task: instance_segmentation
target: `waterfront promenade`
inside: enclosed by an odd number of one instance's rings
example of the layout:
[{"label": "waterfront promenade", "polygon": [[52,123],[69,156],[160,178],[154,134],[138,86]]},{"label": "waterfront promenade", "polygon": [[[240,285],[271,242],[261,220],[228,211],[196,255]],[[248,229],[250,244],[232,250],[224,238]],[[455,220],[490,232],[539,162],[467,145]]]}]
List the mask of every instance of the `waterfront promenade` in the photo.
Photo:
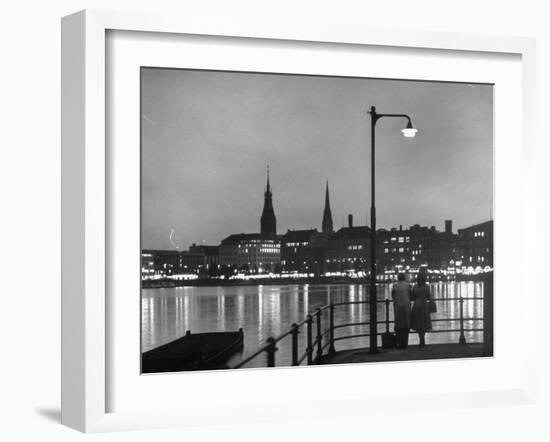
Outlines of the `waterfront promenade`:
[{"label": "waterfront promenade", "polygon": [[430,344],[423,347],[416,345],[412,345],[404,349],[391,348],[387,349],[381,349],[379,353],[375,354],[370,354],[368,348],[339,351],[331,355],[326,355],[322,357],[320,364],[343,364],[373,362],[387,362],[435,359],[472,358],[485,356],[483,343],[462,344],[450,343],[444,344]]},{"label": "waterfront promenade", "polygon": [[[432,318],[432,322],[440,325],[430,331],[430,335],[445,334],[449,338],[458,333],[458,341],[448,340],[421,347],[414,344],[406,349],[395,349],[389,341],[384,344],[384,336],[389,336],[393,323],[391,319],[391,301],[387,299],[376,301],[377,307],[383,306],[384,320],[378,320],[375,329],[377,336],[382,336],[382,345],[372,350],[372,341],[368,350],[362,347],[353,349],[349,347],[343,351],[336,351],[341,341],[370,338],[370,322],[363,319],[357,322],[342,323],[335,320],[335,312],[341,308],[354,308],[362,305],[370,308],[370,300],[334,302],[324,305],[298,323],[293,323],[288,331],[276,337],[269,337],[264,346],[232,368],[240,368],[257,358],[264,358],[268,367],[277,366],[276,353],[285,340],[290,339],[291,358],[290,365],[339,364],[362,362],[384,362],[408,360],[441,359],[493,356],[493,293],[492,276],[485,281],[483,296],[431,297],[432,301],[441,307],[445,305],[456,305],[456,308],[447,311],[443,317]],[[477,315],[465,312],[464,304],[468,302],[480,302],[481,306]],[[482,334],[481,342],[470,342],[465,336],[471,332],[477,332]],[[299,346],[299,335],[306,335],[306,343]],[[351,330],[351,333],[337,334],[344,329]],[[357,326],[366,327],[358,330]]]}]

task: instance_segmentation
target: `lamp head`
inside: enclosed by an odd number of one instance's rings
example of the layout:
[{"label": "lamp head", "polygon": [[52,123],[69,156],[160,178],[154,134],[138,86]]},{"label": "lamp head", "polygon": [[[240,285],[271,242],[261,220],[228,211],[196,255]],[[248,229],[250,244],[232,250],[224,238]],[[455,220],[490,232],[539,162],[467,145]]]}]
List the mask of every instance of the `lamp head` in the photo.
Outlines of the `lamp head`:
[{"label": "lamp head", "polygon": [[411,121],[409,120],[406,128],[401,130],[404,136],[410,138],[415,137],[416,133],[417,133],[417,129],[413,128]]}]

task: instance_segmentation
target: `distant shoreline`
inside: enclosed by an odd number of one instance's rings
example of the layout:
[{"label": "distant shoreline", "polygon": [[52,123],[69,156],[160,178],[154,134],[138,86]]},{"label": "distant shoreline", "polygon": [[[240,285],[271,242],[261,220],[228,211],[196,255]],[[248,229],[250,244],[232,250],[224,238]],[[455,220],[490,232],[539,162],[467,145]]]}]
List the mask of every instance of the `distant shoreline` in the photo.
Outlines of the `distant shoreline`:
[{"label": "distant shoreline", "polygon": [[[250,280],[204,280],[182,281],[174,281],[168,280],[149,282],[145,285],[143,280],[140,288],[145,289],[171,288],[182,287],[217,287],[273,285],[289,285],[312,284],[328,284],[332,285],[353,284],[369,284],[368,278],[330,278],[324,277],[322,278],[300,278],[292,279],[288,278],[282,279]],[[458,277],[453,279],[439,278],[434,278],[429,282],[442,282],[483,281],[488,273],[487,274],[469,275],[466,277]],[[378,284],[390,284],[396,282],[392,280],[386,281],[378,281]]]}]

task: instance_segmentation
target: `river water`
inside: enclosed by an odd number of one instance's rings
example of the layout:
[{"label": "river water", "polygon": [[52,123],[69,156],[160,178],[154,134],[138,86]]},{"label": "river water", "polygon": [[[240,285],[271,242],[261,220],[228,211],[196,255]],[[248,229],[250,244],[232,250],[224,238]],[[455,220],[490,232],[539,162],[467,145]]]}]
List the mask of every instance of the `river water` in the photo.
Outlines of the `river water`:
[{"label": "river water", "polygon": [[[193,333],[244,330],[244,351],[230,360],[230,367],[254,352],[271,336],[275,337],[289,330],[292,323],[300,322],[310,313],[331,302],[368,301],[368,286],[361,284],[297,284],[287,285],[197,287],[142,289],[142,351],[146,351],[183,336],[188,329]],[[483,282],[442,282],[430,284],[432,294],[435,298],[474,297],[483,297]],[[335,325],[368,321],[368,304],[352,304],[334,308]],[[432,315],[432,319],[447,318],[459,318],[461,304],[457,301],[437,301],[438,312]],[[277,344],[276,365],[291,365],[291,340],[289,336]],[[463,305],[465,318],[483,318],[483,302],[479,300],[466,300]],[[368,347],[368,336],[335,342],[336,350]],[[458,342],[459,333],[428,333],[426,343]],[[368,325],[356,325],[335,330],[335,337],[368,333]],[[433,329],[459,329],[459,321],[441,322],[433,321]],[[389,283],[378,287],[378,299],[389,299],[391,288]],[[467,342],[482,342],[482,332],[470,331],[466,333]],[[299,337],[299,355],[303,354],[306,347],[306,330],[305,325]],[[248,363],[248,367],[265,366],[265,354]],[[386,320],[386,308],[384,303],[378,303],[378,321]],[[465,321],[465,329],[482,328],[482,322]],[[323,330],[328,324],[328,309],[322,316]],[[409,343],[413,345],[418,343],[416,335],[411,333]],[[380,333],[386,330],[385,324],[379,324]],[[394,318],[390,302],[390,319]]]}]

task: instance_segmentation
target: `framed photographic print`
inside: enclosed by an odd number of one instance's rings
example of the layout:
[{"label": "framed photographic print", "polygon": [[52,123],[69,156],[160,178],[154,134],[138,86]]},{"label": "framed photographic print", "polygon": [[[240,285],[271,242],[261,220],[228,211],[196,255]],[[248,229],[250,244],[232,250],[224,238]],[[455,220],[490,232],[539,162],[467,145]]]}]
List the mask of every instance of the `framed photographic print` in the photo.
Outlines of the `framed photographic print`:
[{"label": "framed photographic print", "polygon": [[[493,259],[493,84],[457,83],[141,67],[141,139],[142,373],[236,368],[492,356],[491,310]],[[368,144],[373,120],[395,118],[379,128],[377,162],[368,161],[376,149]],[[375,179],[371,174],[378,176],[378,226],[374,228],[366,210],[376,202],[368,200]],[[395,112],[389,115],[364,106],[369,99]],[[369,309],[374,280],[376,310]],[[370,321],[380,324],[371,336]],[[422,132],[415,136],[412,118]],[[453,230],[453,219],[461,228]]]},{"label": "framed photographic print", "polygon": [[[84,431],[183,425],[353,413],[401,407],[448,407],[530,401],[533,380],[528,352],[534,328],[523,314],[534,297],[533,280],[523,276],[518,295],[502,277],[515,271],[526,277],[534,206],[530,194],[535,184],[526,172],[532,159],[533,41],[525,39],[342,28],[259,28],[236,23],[222,27],[206,22],[87,10],[63,19],[63,423]],[[521,241],[508,240],[511,228],[520,233]],[[513,350],[520,346],[527,350],[523,359]]]}]

